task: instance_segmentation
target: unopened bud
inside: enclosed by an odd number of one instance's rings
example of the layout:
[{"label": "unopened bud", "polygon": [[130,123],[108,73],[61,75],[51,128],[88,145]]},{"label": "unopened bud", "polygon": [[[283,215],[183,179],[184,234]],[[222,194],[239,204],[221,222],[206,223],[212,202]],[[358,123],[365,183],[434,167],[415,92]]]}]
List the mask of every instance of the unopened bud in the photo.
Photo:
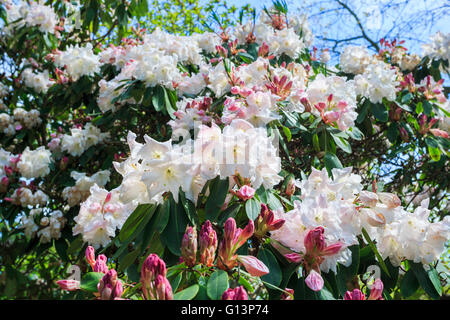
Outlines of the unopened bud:
[{"label": "unopened bud", "polygon": [[72,291],[79,290],[80,288],[80,281],[74,280],[59,280],[55,283],[63,290]]},{"label": "unopened bud", "polygon": [[221,299],[224,300],[248,300],[248,296],[247,293],[243,287],[244,286],[240,286],[233,289],[232,288],[228,288],[223,294]]},{"label": "unopened bud", "polygon": [[217,235],[208,219],[202,226],[199,237],[200,255],[200,263],[201,263],[209,267],[213,266],[214,261],[215,257],[215,252],[217,248]]},{"label": "unopened bud", "polygon": [[88,246],[86,249],[85,254],[86,259],[90,265],[93,270],[96,262],[95,257],[95,250],[92,246]]},{"label": "unopened bud", "polygon": [[365,300],[365,295],[359,289],[355,289],[352,291],[347,291],[344,296],[344,300]]},{"label": "unopened bud", "polygon": [[185,233],[182,240],[181,247],[181,255],[184,261],[187,266],[192,267],[194,266],[196,262],[197,246],[197,233],[194,227],[187,226]]}]

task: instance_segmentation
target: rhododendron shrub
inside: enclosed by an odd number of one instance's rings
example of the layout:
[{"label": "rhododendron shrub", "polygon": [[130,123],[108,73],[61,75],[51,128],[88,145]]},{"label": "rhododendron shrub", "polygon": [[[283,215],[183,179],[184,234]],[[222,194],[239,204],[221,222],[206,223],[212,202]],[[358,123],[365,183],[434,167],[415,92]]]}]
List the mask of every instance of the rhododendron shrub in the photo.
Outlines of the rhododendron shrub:
[{"label": "rhododendron shrub", "polygon": [[[381,51],[374,53],[363,47],[349,46],[343,51],[334,67],[326,50],[318,57],[306,16],[293,15],[281,1],[247,19],[243,12],[231,23],[214,13],[210,29],[205,32],[168,33],[166,27],[146,21],[147,1],[120,2],[57,1],[51,6],[42,2],[4,2],[0,5],[4,25],[1,31],[1,46],[6,66],[1,77],[0,130],[0,249],[2,297],[31,297],[116,300],[128,299],[149,300],[197,299],[228,300],[267,299],[325,299],[358,300],[403,299],[413,297],[439,299],[447,290],[444,256],[450,231],[447,206],[449,105],[442,75],[448,71],[450,34],[437,33],[424,48],[422,57],[408,53],[402,42],[381,40]],[[417,161],[423,164],[413,176],[428,182],[399,189],[390,187],[396,176],[389,161],[417,151]],[[404,196],[428,188],[442,192],[431,197]],[[377,178],[376,165],[392,171],[392,176]],[[369,150],[381,144],[386,157],[377,157]],[[429,180],[430,172],[440,174]]]}]

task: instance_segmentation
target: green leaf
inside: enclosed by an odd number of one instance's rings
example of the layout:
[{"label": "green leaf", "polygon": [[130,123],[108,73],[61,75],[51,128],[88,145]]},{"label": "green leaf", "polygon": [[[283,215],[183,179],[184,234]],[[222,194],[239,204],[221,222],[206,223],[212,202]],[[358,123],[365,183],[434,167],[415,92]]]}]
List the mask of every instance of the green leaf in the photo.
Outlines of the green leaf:
[{"label": "green leaf", "polygon": [[363,122],[366,117],[371,104],[369,100],[367,99],[366,99],[363,104],[356,120],[357,123],[359,124]]},{"label": "green leaf", "polygon": [[378,262],[383,270],[389,277],[391,276],[384,262],[375,245],[371,239],[367,232],[363,227],[362,229],[362,233],[364,238],[368,243],[371,249],[375,255],[378,261]]},{"label": "green leaf", "polygon": [[120,231],[119,236],[119,240],[123,242],[129,239],[133,235],[135,235],[143,229],[149,220],[152,216],[156,209],[156,206],[149,204],[142,204],[138,206],[128,218]]},{"label": "green leaf", "polygon": [[423,104],[422,102],[418,102],[416,105],[416,109],[415,110],[417,114],[421,114],[422,113],[424,109],[423,108]]},{"label": "green leaf", "polygon": [[426,99],[423,103],[423,109],[424,113],[428,116],[430,116],[432,111],[432,107],[431,103],[427,100]]},{"label": "green leaf", "polygon": [[441,157],[441,153],[439,149],[440,148],[434,148],[429,145],[428,146],[428,151],[433,161],[439,161]]},{"label": "green leaf", "polygon": [[286,137],[288,142],[291,141],[292,137],[292,134],[289,128],[284,126],[282,128],[284,133]]},{"label": "green leaf", "polygon": [[277,286],[281,283],[282,277],[282,271],[279,264],[277,260],[270,250],[268,249],[261,248],[258,253],[257,258],[263,262],[266,265],[270,271],[269,273],[261,277],[261,281],[262,280],[275,286]]},{"label": "green leaf", "polygon": [[245,209],[247,216],[250,220],[255,220],[258,216],[260,212],[261,206],[260,202],[254,198],[250,198],[252,199],[247,200],[245,204]]},{"label": "green leaf", "polygon": [[442,294],[442,288],[436,270],[430,266],[430,269],[426,271],[421,263],[416,263],[409,261],[410,268],[412,269],[420,285],[429,296],[433,299],[439,299]]},{"label": "green leaf", "polygon": [[276,210],[283,207],[281,202],[280,201],[274,194],[272,191],[267,191],[267,204],[270,208],[272,210]]},{"label": "green leaf", "polygon": [[119,259],[119,264],[118,271],[121,272],[125,271],[131,264],[133,264],[136,259],[140,254],[141,251],[140,248],[136,248],[138,249],[132,251],[127,254],[121,259]]},{"label": "green leaf", "polygon": [[181,255],[180,248],[182,239],[186,229],[188,222],[188,218],[183,207],[181,203],[176,204],[174,200],[172,194],[170,197],[170,216],[169,221],[165,229],[160,238],[163,242],[174,255],[179,256]]},{"label": "green leaf", "polygon": [[212,274],[209,279],[207,285],[207,294],[210,299],[215,300],[220,300],[223,294],[228,288],[229,287],[228,280],[228,274],[224,271],[222,270],[218,270],[213,273]]},{"label": "green leaf", "polygon": [[224,203],[226,197],[228,193],[229,183],[227,177],[225,180],[221,180],[219,176],[218,176],[210,182],[209,189],[210,193],[205,204],[206,218],[212,222],[214,222],[219,214]]},{"label": "green leaf", "polygon": [[331,134],[331,135],[337,146],[345,152],[351,154],[352,152],[351,146],[350,145],[348,141],[341,137],[338,137],[333,134]]},{"label": "green leaf", "polygon": [[337,168],[342,169],[343,167],[340,161],[335,154],[328,152],[327,151],[324,157],[325,166],[327,170],[329,175],[331,176],[331,171],[333,168]]},{"label": "green leaf", "polygon": [[380,121],[383,122],[387,122],[388,118],[388,111],[386,106],[382,103],[377,103],[375,104],[371,104],[371,111],[375,118]]},{"label": "green leaf", "polygon": [[400,286],[400,291],[403,297],[407,298],[408,297],[412,295],[417,291],[419,287],[419,283],[417,279],[413,270],[409,269],[405,274],[402,279]]},{"label": "green leaf", "polygon": [[175,294],[174,293],[173,299],[176,300],[190,300],[194,299],[197,294],[199,290],[199,285],[195,284],[191,286]]},{"label": "green leaf", "polygon": [[86,274],[85,274],[81,280],[80,284],[80,288],[83,290],[90,292],[97,292],[98,290],[97,286],[100,280],[104,275],[103,273],[97,272],[90,272]]},{"label": "green leaf", "polygon": [[160,112],[165,109],[165,97],[166,93],[165,92],[165,88],[161,86],[154,87],[152,99],[152,103],[154,107],[157,112]]}]

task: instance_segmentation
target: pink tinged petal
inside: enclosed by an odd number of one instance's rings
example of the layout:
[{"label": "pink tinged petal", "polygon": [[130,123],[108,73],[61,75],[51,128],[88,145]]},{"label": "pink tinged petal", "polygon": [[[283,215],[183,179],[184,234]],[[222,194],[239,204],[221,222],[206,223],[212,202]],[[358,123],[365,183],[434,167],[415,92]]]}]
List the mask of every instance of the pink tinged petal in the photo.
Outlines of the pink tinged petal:
[{"label": "pink tinged petal", "polygon": [[289,262],[294,263],[301,263],[302,259],[303,260],[301,255],[297,253],[291,253],[289,254],[285,254],[284,256]]},{"label": "pink tinged petal", "polygon": [[324,281],[320,274],[315,271],[316,270],[311,270],[311,271],[305,280],[306,285],[312,290],[315,291],[319,291],[323,288],[324,282]]},{"label": "pink tinged petal", "polygon": [[74,280],[58,280],[56,283],[62,290],[73,291],[80,289],[80,281]]},{"label": "pink tinged petal", "polygon": [[380,279],[376,279],[373,285],[372,284],[370,295],[368,299],[371,300],[377,300],[382,299],[382,294],[384,286],[382,280]]},{"label": "pink tinged petal", "polygon": [[321,253],[322,255],[327,256],[334,255],[336,254],[342,249],[343,245],[342,243],[338,242],[337,243],[327,246]]},{"label": "pink tinged petal", "polygon": [[269,273],[270,272],[267,266],[261,261],[255,257],[250,255],[244,256],[240,255],[239,257],[238,255],[238,261],[242,263],[247,271],[253,276],[257,276],[259,277]]}]

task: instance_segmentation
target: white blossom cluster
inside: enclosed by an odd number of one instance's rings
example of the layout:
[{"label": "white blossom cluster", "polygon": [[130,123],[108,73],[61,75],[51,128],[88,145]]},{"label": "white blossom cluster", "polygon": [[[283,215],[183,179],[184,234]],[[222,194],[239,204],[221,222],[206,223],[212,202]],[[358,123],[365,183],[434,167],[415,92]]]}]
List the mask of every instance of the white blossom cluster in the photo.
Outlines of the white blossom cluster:
[{"label": "white blossom cluster", "polygon": [[49,243],[53,239],[59,239],[61,236],[61,231],[64,226],[66,222],[66,218],[64,218],[63,214],[60,210],[56,210],[51,212],[45,212],[43,208],[31,209],[29,213],[30,214],[21,216],[21,223],[19,228],[23,228],[25,234],[28,238],[32,238],[36,236],[40,238],[40,243]]},{"label": "white blossom cluster", "polygon": [[41,190],[37,190],[34,192],[28,188],[24,187],[16,189],[10,198],[12,203],[26,207],[30,206],[33,207],[39,206],[41,207],[46,205],[49,201],[49,197]]},{"label": "white blossom cluster", "polygon": [[83,240],[96,248],[107,245],[115,235],[116,229],[120,229],[128,217],[136,207],[133,203],[123,204],[119,199],[119,193],[116,189],[110,192],[94,184],[90,189],[90,195],[86,201],[82,203],[79,213],[74,219],[76,224],[73,230],[73,235],[82,234]]},{"label": "white blossom cluster", "polygon": [[40,117],[40,113],[37,109],[33,109],[29,111],[27,111],[22,108],[18,107],[14,109],[13,114],[14,119],[17,123],[18,122],[23,125],[26,129],[30,129],[38,126],[42,123],[42,119]]},{"label": "white blossom cluster", "polygon": [[79,156],[84,153],[87,149],[104,141],[109,137],[109,133],[104,133],[98,128],[91,123],[87,123],[83,128],[71,128],[71,134],[64,134],[61,139],[61,147],[62,151],[67,151],[70,155],[75,156]]},{"label": "white blossom cluster", "polygon": [[16,132],[16,127],[14,121],[14,117],[11,116],[7,113],[0,113],[0,132],[8,136],[14,135]]},{"label": "white blossom cluster", "polygon": [[[248,122],[239,119],[232,122],[222,130],[214,123],[210,126],[200,125],[196,139],[173,145],[171,140],[162,143],[144,135],[145,143],[136,143],[136,135],[130,131],[128,135],[128,143],[130,147],[130,156],[123,162],[114,162],[115,169],[124,177],[120,186],[110,192],[110,200],[105,201],[109,192],[95,185],[90,189],[91,195],[81,206],[80,212],[76,219],[77,225],[74,229],[74,234],[81,233],[86,241],[93,245],[106,245],[114,235],[115,229],[121,227],[127,217],[138,204],[162,202],[162,193],[171,192],[175,200],[178,201],[180,187],[187,197],[196,204],[198,195],[207,181],[219,176],[223,179],[229,177],[232,182],[232,177],[236,175],[250,180],[253,187],[257,188],[263,184],[267,189],[281,181],[282,177],[278,175],[281,168],[281,159],[277,156],[277,152],[267,135],[266,130],[262,128],[256,128]],[[111,209],[106,208],[111,203]]]},{"label": "white blossom cluster", "polygon": [[46,93],[49,87],[51,87],[54,83],[54,82],[50,80],[49,74],[48,70],[44,70],[43,72],[39,72],[35,73],[29,67],[22,72],[22,76],[25,86],[26,86],[35,90],[36,92],[41,93]]},{"label": "white blossom cluster", "polygon": [[29,4],[25,1],[14,2],[12,1],[7,1],[6,6],[7,21],[8,25],[6,26],[4,31],[6,35],[11,35],[13,29],[19,28],[24,26],[31,27],[37,26],[42,33],[55,33],[55,28],[59,21],[59,19],[52,7],[41,4],[44,1],[33,1]]},{"label": "white blossom cluster", "polygon": [[326,169],[320,171],[313,168],[308,179],[297,183],[301,190],[302,201],[295,201],[293,210],[285,213],[281,210],[275,212],[277,219],[282,218],[286,221],[282,228],[271,233],[271,237],[296,252],[305,253],[304,239],[307,233],[317,227],[324,227],[324,235],[328,245],[338,242],[342,243],[344,248],[337,254],[325,257],[325,261],[320,266],[321,270],[325,272],[331,270],[336,273],[336,266],[338,262],[346,266],[352,264],[351,251],[347,247],[358,243],[357,237],[361,230],[354,201],[357,194],[362,190],[361,177],[351,173],[352,167],[341,169],[332,169],[334,180],[329,178]]},{"label": "white blossom cluster", "polygon": [[372,62],[373,57],[368,51],[366,47],[360,46],[354,46],[350,45],[345,47],[343,51],[340,55],[340,61],[339,65],[341,70],[347,73],[356,74],[362,74],[365,70],[368,65]]},{"label": "white blossom cluster", "polygon": [[391,62],[399,65],[399,66],[401,70],[410,71],[412,70],[420,63],[421,59],[417,54],[413,54],[411,55],[406,53],[406,49],[402,47],[396,47],[393,51],[391,55]]},{"label": "white blossom cluster", "polygon": [[306,16],[294,17],[289,18],[289,24],[282,23],[284,28],[275,28],[272,24],[272,19],[263,12],[260,16],[258,21],[254,24],[252,20],[243,25],[238,24],[234,30],[233,35],[237,39],[239,44],[244,44],[253,41],[260,45],[266,43],[269,47],[269,53],[278,56],[285,54],[294,59],[298,57],[303,49],[311,45],[313,38],[307,22]]},{"label": "white blossom cluster", "polygon": [[62,197],[67,201],[69,206],[72,207],[77,205],[84,201],[89,197],[90,193],[90,188],[95,184],[100,187],[104,187],[109,180],[110,176],[110,170],[102,170],[88,177],[85,173],[74,171],[71,172],[71,176],[75,181],[75,185],[71,187],[67,187],[63,189],[62,193]]},{"label": "white blossom cluster", "polygon": [[49,174],[50,170],[50,163],[53,161],[49,150],[46,150],[44,146],[41,146],[35,150],[32,150],[27,146],[25,150],[21,154],[19,162],[17,163],[17,167],[21,175],[26,178],[33,178],[44,177]]},{"label": "white blossom cluster", "polygon": [[[441,59],[446,60],[450,62],[450,33],[443,33],[439,31],[439,32],[430,37],[431,43],[429,43],[422,45],[423,54],[437,60]],[[447,72],[449,69],[447,67]]]},{"label": "white blossom cluster", "polygon": [[[398,266],[402,260],[408,260],[427,264],[437,260],[445,249],[445,244],[450,235],[450,219],[446,218],[441,221],[433,223],[429,221],[428,199],[423,200],[420,206],[416,208],[414,212],[408,212],[402,208],[400,199],[394,194],[383,192],[374,192],[362,190],[361,177],[351,173],[351,167],[341,169],[332,169],[333,180],[329,178],[325,169],[319,171],[314,168],[308,179],[296,183],[301,189],[301,201],[296,201],[293,210],[285,213],[281,210],[275,211],[277,217],[287,220],[281,229],[272,232],[272,238],[294,251],[304,253],[305,249],[304,239],[308,231],[320,226],[324,228],[324,234],[327,244],[340,242],[344,248],[358,243],[357,238],[363,228],[367,231],[370,237],[375,243],[383,259],[389,258],[393,265]],[[347,248],[336,254],[325,257],[325,261],[320,266],[322,271],[332,270],[336,273],[336,262],[347,266],[351,264],[351,252]]]},{"label": "white blossom cluster", "polygon": [[356,93],[353,81],[346,81],[346,78],[335,76],[329,76],[327,77],[322,74],[318,74],[313,81],[310,82],[305,92],[306,97],[311,106],[311,112],[317,116],[321,116],[326,123],[337,123],[338,128],[343,131],[348,129],[353,126],[358,114],[356,112]]},{"label": "white blossom cluster", "polygon": [[394,101],[396,98],[396,89],[399,84],[398,77],[398,72],[396,68],[382,61],[377,60],[368,65],[363,73],[355,76],[354,80],[357,94],[368,98],[373,103],[381,103],[384,97],[389,101]]},{"label": "white blossom cluster", "polygon": [[88,42],[85,46],[73,45],[68,46],[65,51],[60,52],[54,56],[55,61],[54,61],[57,66],[61,68],[64,67],[66,72],[72,79],[72,80],[76,81],[82,76],[92,76],[100,72],[101,63],[98,55],[94,54],[92,44]]}]

